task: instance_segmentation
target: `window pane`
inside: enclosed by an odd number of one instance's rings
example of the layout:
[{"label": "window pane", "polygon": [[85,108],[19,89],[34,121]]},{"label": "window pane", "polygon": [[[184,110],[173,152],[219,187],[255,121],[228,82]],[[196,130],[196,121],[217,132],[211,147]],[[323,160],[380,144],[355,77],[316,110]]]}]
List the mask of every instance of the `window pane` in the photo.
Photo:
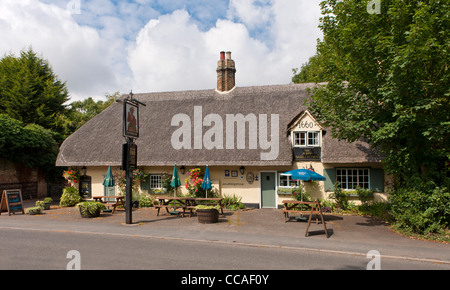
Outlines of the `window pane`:
[{"label": "window pane", "polygon": [[317,146],[318,144],[318,132],[308,132],[308,145],[311,146]]},{"label": "window pane", "polygon": [[157,189],[162,188],[161,179],[161,175],[150,175],[150,188],[155,189]]},{"label": "window pane", "polygon": [[300,144],[301,146],[305,146],[306,144],[306,133],[304,132],[300,132]]},{"label": "window pane", "polygon": [[336,173],[337,179],[341,184],[341,189],[353,190],[357,188],[358,186],[362,188],[369,188],[369,169],[365,168],[360,169],[358,168],[339,168],[341,169],[336,169]]},{"label": "window pane", "polygon": [[294,146],[296,146],[300,145],[300,136],[298,132],[294,132],[293,137]]},{"label": "window pane", "polygon": [[280,186],[288,186],[288,177],[286,176],[280,175]]}]

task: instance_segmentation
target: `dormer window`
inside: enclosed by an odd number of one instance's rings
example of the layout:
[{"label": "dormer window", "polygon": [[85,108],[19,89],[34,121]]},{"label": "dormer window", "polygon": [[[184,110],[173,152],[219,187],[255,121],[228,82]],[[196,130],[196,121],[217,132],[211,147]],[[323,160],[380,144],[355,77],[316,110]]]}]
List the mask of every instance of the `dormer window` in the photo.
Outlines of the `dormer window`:
[{"label": "dormer window", "polygon": [[301,131],[299,132],[293,132],[293,143],[294,147],[319,147],[320,145],[320,131]]},{"label": "dormer window", "polygon": [[320,161],[321,157],[322,137],[322,133],[324,129],[306,109],[298,115],[288,124],[288,134],[290,135],[290,139],[292,143],[294,159],[296,161]]}]

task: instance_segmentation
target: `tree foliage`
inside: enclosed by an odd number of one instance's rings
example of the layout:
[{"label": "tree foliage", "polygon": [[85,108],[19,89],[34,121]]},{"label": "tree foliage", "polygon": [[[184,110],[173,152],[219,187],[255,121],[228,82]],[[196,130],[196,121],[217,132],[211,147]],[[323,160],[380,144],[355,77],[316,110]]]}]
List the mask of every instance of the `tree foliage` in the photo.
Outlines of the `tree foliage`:
[{"label": "tree foliage", "polygon": [[70,104],[69,107],[64,114],[58,114],[58,118],[56,123],[59,128],[64,138],[69,136],[88,121],[108,107],[119,97],[119,92],[112,94],[105,94],[106,101],[100,100],[96,102],[90,97],[86,99],[79,101],[75,101]]},{"label": "tree foliage", "polygon": [[106,96],[107,101],[95,101],[91,98],[81,101],[77,101],[67,104],[69,96],[66,84],[60,81],[48,62],[29,49],[21,52],[19,58],[11,54],[0,59],[0,159],[23,164],[29,167],[37,167],[44,171],[48,181],[61,176],[61,169],[58,170],[55,166],[59,145],[70,135],[90,119],[110,105],[117,98],[118,93]]},{"label": "tree foliage", "polygon": [[66,107],[64,103],[69,100],[68,90],[65,83],[61,82],[55,74],[47,61],[37,56],[30,48],[29,50],[20,52],[20,58],[13,55],[8,55],[0,60],[0,111],[15,119],[27,124],[33,123],[54,131],[58,132],[56,124],[58,114],[64,114]]},{"label": "tree foliage", "polygon": [[38,167],[44,170],[45,173],[50,173],[54,167],[54,165],[58,151],[58,145],[54,138],[54,134],[51,130],[46,129],[39,125],[34,124],[24,125],[22,122],[12,118],[5,114],[0,114],[0,158],[3,159],[25,164],[28,167]]},{"label": "tree foliage", "polygon": [[398,186],[416,175],[423,180],[431,180],[438,184],[443,184],[446,180],[450,155],[449,146],[450,142],[449,61],[448,49],[450,43],[448,35],[449,19],[448,20],[449,2],[437,0],[417,1],[389,0],[381,1],[381,14],[371,14],[367,12],[367,1],[349,0],[345,1],[327,0],[321,3],[322,15],[320,27],[325,37],[317,44],[317,54],[302,70],[307,77],[299,77],[293,81],[328,81],[327,85],[315,90],[311,100],[308,105],[313,114],[325,125],[331,127],[333,136],[350,142],[364,138],[380,149],[385,155],[385,168],[393,174]]}]

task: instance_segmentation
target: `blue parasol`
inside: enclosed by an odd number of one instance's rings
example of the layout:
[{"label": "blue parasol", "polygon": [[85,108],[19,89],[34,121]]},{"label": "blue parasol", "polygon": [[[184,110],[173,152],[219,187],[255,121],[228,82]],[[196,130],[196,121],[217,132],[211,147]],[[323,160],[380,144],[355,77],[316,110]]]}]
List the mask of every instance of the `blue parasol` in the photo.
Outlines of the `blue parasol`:
[{"label": "blue parasol", "polygon": [[284,175],[290,176],[290,178],[294,180],[313,181],[323,181],[327,178],[311,170],[307,169],[296,169],[281,174]]},{"label": "blue parasol", "polygon": [[202,184],[202,189],[206,190],[206,196],[207,198],[207,193],[208,189],[212,189],[211,181],[210,177],[208,164],[206,167],[205,173]]}]

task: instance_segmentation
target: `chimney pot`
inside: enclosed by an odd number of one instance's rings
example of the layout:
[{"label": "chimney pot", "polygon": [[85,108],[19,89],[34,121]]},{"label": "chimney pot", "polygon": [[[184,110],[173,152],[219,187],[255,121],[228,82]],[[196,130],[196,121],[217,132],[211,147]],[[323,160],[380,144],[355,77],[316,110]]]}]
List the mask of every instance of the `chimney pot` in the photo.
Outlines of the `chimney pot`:
[{"label": "chimney pot", "polygon": [[220,59],[217,63],[217,91],[222,92],[226,92],[232,90],[235,86],[235,72],[236,74],[235,62],[231,58],[231,51],[226,52],[226,56],[224,51],[220,51]]}]

